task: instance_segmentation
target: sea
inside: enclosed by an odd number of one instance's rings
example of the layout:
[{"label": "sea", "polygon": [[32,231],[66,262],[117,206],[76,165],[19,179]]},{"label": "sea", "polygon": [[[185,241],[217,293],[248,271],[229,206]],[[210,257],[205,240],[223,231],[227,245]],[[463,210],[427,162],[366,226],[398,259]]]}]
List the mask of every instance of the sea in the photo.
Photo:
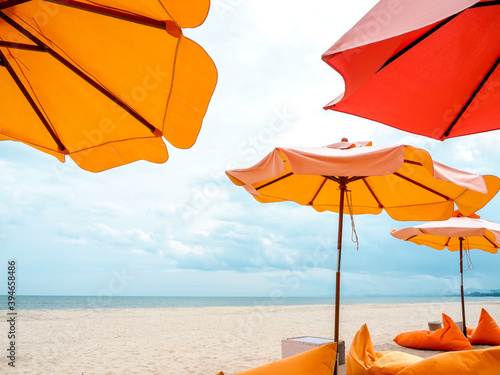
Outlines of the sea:
[{"label": "sea", "polygon": [[[41,296],[15,295],[15,310],[38,310],[71,309],[114,308],[149,308],[172,307],[203,307],[226,306],[252,306],[315,305],[334,305],[334,298],[328,297],[219,297],[137,296]],[[443,302],[460,302],[460,296],[379,296],[349,297],[341,297],[341,305],[362,304],[384,304],[407,303]],[[484,297],[470,296],[466,298],[466,302],[481,301],[500,301],[500,297]],[[0,310],[9,310],[8,296],[0,296]]]}]

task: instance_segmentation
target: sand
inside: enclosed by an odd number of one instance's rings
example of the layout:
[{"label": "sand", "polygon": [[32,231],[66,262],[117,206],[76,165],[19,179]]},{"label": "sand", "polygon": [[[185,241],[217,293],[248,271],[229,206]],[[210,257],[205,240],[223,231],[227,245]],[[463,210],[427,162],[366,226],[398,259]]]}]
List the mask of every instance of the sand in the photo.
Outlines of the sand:
[{"label": "sand", "polygon": [[[281,340],[292,337],[305,336],[333,337],[333,306],[279,306],[257,307],[246,307],[146,308],[131,309],[47,310],[19,310],[16,325],[16,368],[11,368],[5,355],[0,356],[0,374],[46,375],[177,374],[213,375],[222,370],[229,375],[281,358]],[[376,351],[399,350],[425,357],[433,356],[439,352],[413,350],[398,346],[391,340],[400,332],[418,329],[427,329],[427,321],[440,320],[442,312],[457,320],[461,320],[460,303],[441,303],[345,305],[341,307],[341,338],[345,340],[347,351],[355,333],[364,323],[368,324]],[[500,323],[500,302],[468,302],[467,307],[467,326],[476,327],[482,306],[486,309],[496,321]],[[4,318],[0,323],[0,341],[3,353],[7,353],[9,324]],[[6,318],[6,310],[1,312]]]}]

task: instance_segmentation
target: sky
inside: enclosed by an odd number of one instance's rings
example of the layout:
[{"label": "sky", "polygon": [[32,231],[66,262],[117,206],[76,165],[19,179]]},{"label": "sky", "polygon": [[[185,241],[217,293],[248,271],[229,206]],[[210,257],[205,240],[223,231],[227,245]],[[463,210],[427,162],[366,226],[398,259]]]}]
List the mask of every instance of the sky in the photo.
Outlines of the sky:
[{"label": "sky", "polygon": [[[217,85],[196,144],[188,150],[179,150],[168,144],[170,159],[164,164],[137,162],[96,174],[79,169],[69,158],[64,165],[54,158],[22,144],[0,141],[0,279],[7,280],[7,260],[16,259],[18,266],[18,294],[33,295],[179,296],[333,296],[335,274],[338,213],[320,212],[292,203],[260,204],[241,188],[232,184],[224,174],[224,170],[249,167],[257,162],[275,147],[322,146],[339,141],[343,137],[358,141],[372,141],[374,145],[407,144],[427,149],[435,160],[471,172],[500,176],[499,153],[500,131],[439,142],[353,116],[323,110],[323,106],[343,92],[344,85],[340,75],[321,60],[321,55],[375,4],[375,0],[348,2],[326,0],[298,1],[272,0],[214,0],[207,20],[198,28],[184,31],[184,35],[198,42],[214,60],[219,73]],[[450,294],[459,292],[458,254],[403,242],[392,237],[389,230],[416,224],[412,222],[397,222],[383,214],[354,216],[359,242],[359,251],[351,240],[350,219],[346,217],[343,240],[342,267],[342,296],[384,295]],[[473,269],[465,273],[465,289],[500,289],[500,256],[472,250]],[[482,218],[500,222],[500,197],[496,197],[478,213]]]}]

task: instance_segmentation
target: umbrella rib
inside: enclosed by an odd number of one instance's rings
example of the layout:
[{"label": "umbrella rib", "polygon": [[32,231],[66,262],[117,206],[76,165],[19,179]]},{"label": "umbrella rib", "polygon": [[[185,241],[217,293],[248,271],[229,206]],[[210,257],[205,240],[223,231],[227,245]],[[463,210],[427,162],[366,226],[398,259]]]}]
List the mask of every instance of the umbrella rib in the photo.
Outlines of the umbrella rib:
[{"label": "umbrella rib", "polygon": [[324,179],[319,187],[311,200],[308,204],[310,206],[312,206],[314,201],[320,192],[327,181],[329,179],[326,177],[324,177]]},{"label": "umbrella rib", "polygon": [[31,1],[32,0],[8,0],[0,4],[0,10],[15,6],[17,5]]},{"label": "umbrella rib", "polygon": [[443,198],[447,201],[451,199],[447,196],[439,192],[412,179],[397,172],[394,172],[393,174],[409,182],[426,190]]},{"label": "umbrella rib", "polygon": [[486,75],[469,98],[458,114],[448,128],[444,133],[444,137],[448,137],[451,131],[463,115],[474,99],[496,69],[500,63],[500,56],[495,62]]},{"label": "umbrella rib", "polygon": [[349,183],[360,180],[363,180],[367,177],[365,176],[355,176],[357,177],[352,177],[347,179],[346,182],[346,184]]},{"label": "umbrella rib", "polygon": [[322,176],[333,181],[340,184],[340,182],[339,178],[338,178],[334,176],[326,176],[324,175]]},{"label": "umbrella rib", "polygon": [[[358,180],[363,179],[367,176],[355,176],[357,177],[346,178],[345,183],[347,184],[351,182],[357,181]],[[337,177],[335,176],[330,176],[324,175],[322,176],[333,181],[340,184],[340,178],[342,178],[342,176]]]},{"label": "umbrella rib", "polygon": [[451,239],[451,237],[448,237],[448,238],[444,246],[447,247]]},{"label": "umbrella rib", "polygon": [[40,46],[36,45],[27,44],[19,43],[12,42],[0,41],[0,47],[5,47],[14,49],[27,50],[34,51],[45,52]]},{"label": "umbrella rib", "polygon": [[406,159],[405,158],[403,162],[409,164],[421,166],[423,166],[422,163],[419,162]]},{"label": "umbrella rib", "polygon": [[486,1],[474,4],[474,5],[469,8],[476,8],[485,7],[489,6],[500,5],[500,0],[492,0],[490,1]]},{"label": "umbrella rib", "polygon": [[438,30],[466,10],[473,8],[500,5],[500,0],[492,0],[494,1],[489,1],[476,4],[470,7],[465,9],[460,12],[449,17],[445,19],[404,48],[400,51],[388,59],[377,72],[381,70],[404,54]]},{"label": "umbrella rib", "polygon": [[16,22],[9,17],[4,13],[0,11],[0,18],[7,22],[10,25],[27,37],[69,69],[92,86],[93,87],[122,108],[151,131],[156,136],[161,136],[161,130],[156,128],[124,102],[97,82],[50,47]]},{"label": "umbrella rib", "polygon": [[50,124],[38,107],[34,100],[31,96],[26,88],[21,81],[19,77],[14,70],[6,58],[3,52],[0,49],[0,61],[4,62],[4,65],[12,78],[23,94],[38,117],[43,124],[50,135],[57,145],[61,153],[67,149],[59,138],[55,133]]},{"label": "umbrella rib", "polygon": [[106,8],[101,6],[79,2],[74,0],[44,0],[50,2],[64,6],[72,7],[78,9],[95,13],[111,17],[120,19],[131,22],[137,23],[161,29],[166,29],[166,21],[162,21],[158,20],[148,17],[126,12],[116,9],[110,8]]},{"label": "umbrella rib", "polygon": [[374,199],[375,199],[379,206],[379,208],[384,208],[384,207],[381,203],[368,183],[365,178],[362,178],[362,180],[370,192]]},{"label": "umbrella rib", "polygon": [[390,57],[382,66],[377,72],[377,73],[383,69],[388,65],[400,57],[414,47],[431,35],[452,20],[461,13],[458,13],[449,17],[438,24],[418,38],[397,53]]},{"label": "umbrella rib", "polygon": [[279,181],[292,175],[293,175],[293,172],[291,172],[287,174],[279,177],[279,178],[273,180],[259,187],[255,188],[257,190],[264,188]]},{"label": "umbrella rib", "polygon": [[499,246],[493,242],[487,237],[483,234],[483,236],[492,246],[493,244],[493,246],[498,248]]}]

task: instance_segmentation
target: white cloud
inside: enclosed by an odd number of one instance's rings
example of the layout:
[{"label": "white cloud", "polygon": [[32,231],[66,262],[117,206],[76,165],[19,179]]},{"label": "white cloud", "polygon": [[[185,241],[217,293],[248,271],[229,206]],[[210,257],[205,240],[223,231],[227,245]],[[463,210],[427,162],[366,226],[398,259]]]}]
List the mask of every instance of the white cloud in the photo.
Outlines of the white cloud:
[{"label": "white cloud", "polygon": [[[474,172],[500,175],[500,134],[495,132],[439,142],[406,133],[371,121],[332,111],[324,111],[322,107],[344,90],[342,78],[321,60],[321,55],[377,1],[340,2],[325,0],[298,2],[279,0],[215,0],[205,25],[185,32],[208,51],[218,67],[219,81],[196,144],[189,150],[179,150],[169,146],[170,160],[162,165],[140,162],[97,174],[82,171],[69,160],[66,164],[21,144],[0,141],[0,237],[4,256],[21,258],[26,275],[54,275],[42,288],[34,277],[22,279],[25,287],[38,293],[56,292],[66,279],[65,292],[79,294],[86,278],[91,281],[93,290],[99,286],[97,280],[111,270],[140,263],[141,277],[129,290],[129,294],[266,295],[277,289],[288,295],[328,295],[332,292],[336,259],[338,213],[321,213],[292,203],[260,204],[241,188],[233,185],[224,174],[224,170],[253,165],[276,146],[321,146],[335,142],[344,136],[352,140],[371,140],[376,144],[406,143],[427,149],[436,160]],[[405,226],[383,214],[355,217],[360,243],[359,253],[351,242],[347,216],[343,237],[342,274],[345,293],[401,293],[406,290],[438,291],[450,276],[456,277],[455,255],[395,241],[389,234],[390,229]],[[500,256],[474,255],[475,271],[466,275],[470,287],[500,289],[497,273]],[[479,213],[489,220],[500,221],[497,197]],[[80,276],[74,284],[61,270],[70,268]]]}]

